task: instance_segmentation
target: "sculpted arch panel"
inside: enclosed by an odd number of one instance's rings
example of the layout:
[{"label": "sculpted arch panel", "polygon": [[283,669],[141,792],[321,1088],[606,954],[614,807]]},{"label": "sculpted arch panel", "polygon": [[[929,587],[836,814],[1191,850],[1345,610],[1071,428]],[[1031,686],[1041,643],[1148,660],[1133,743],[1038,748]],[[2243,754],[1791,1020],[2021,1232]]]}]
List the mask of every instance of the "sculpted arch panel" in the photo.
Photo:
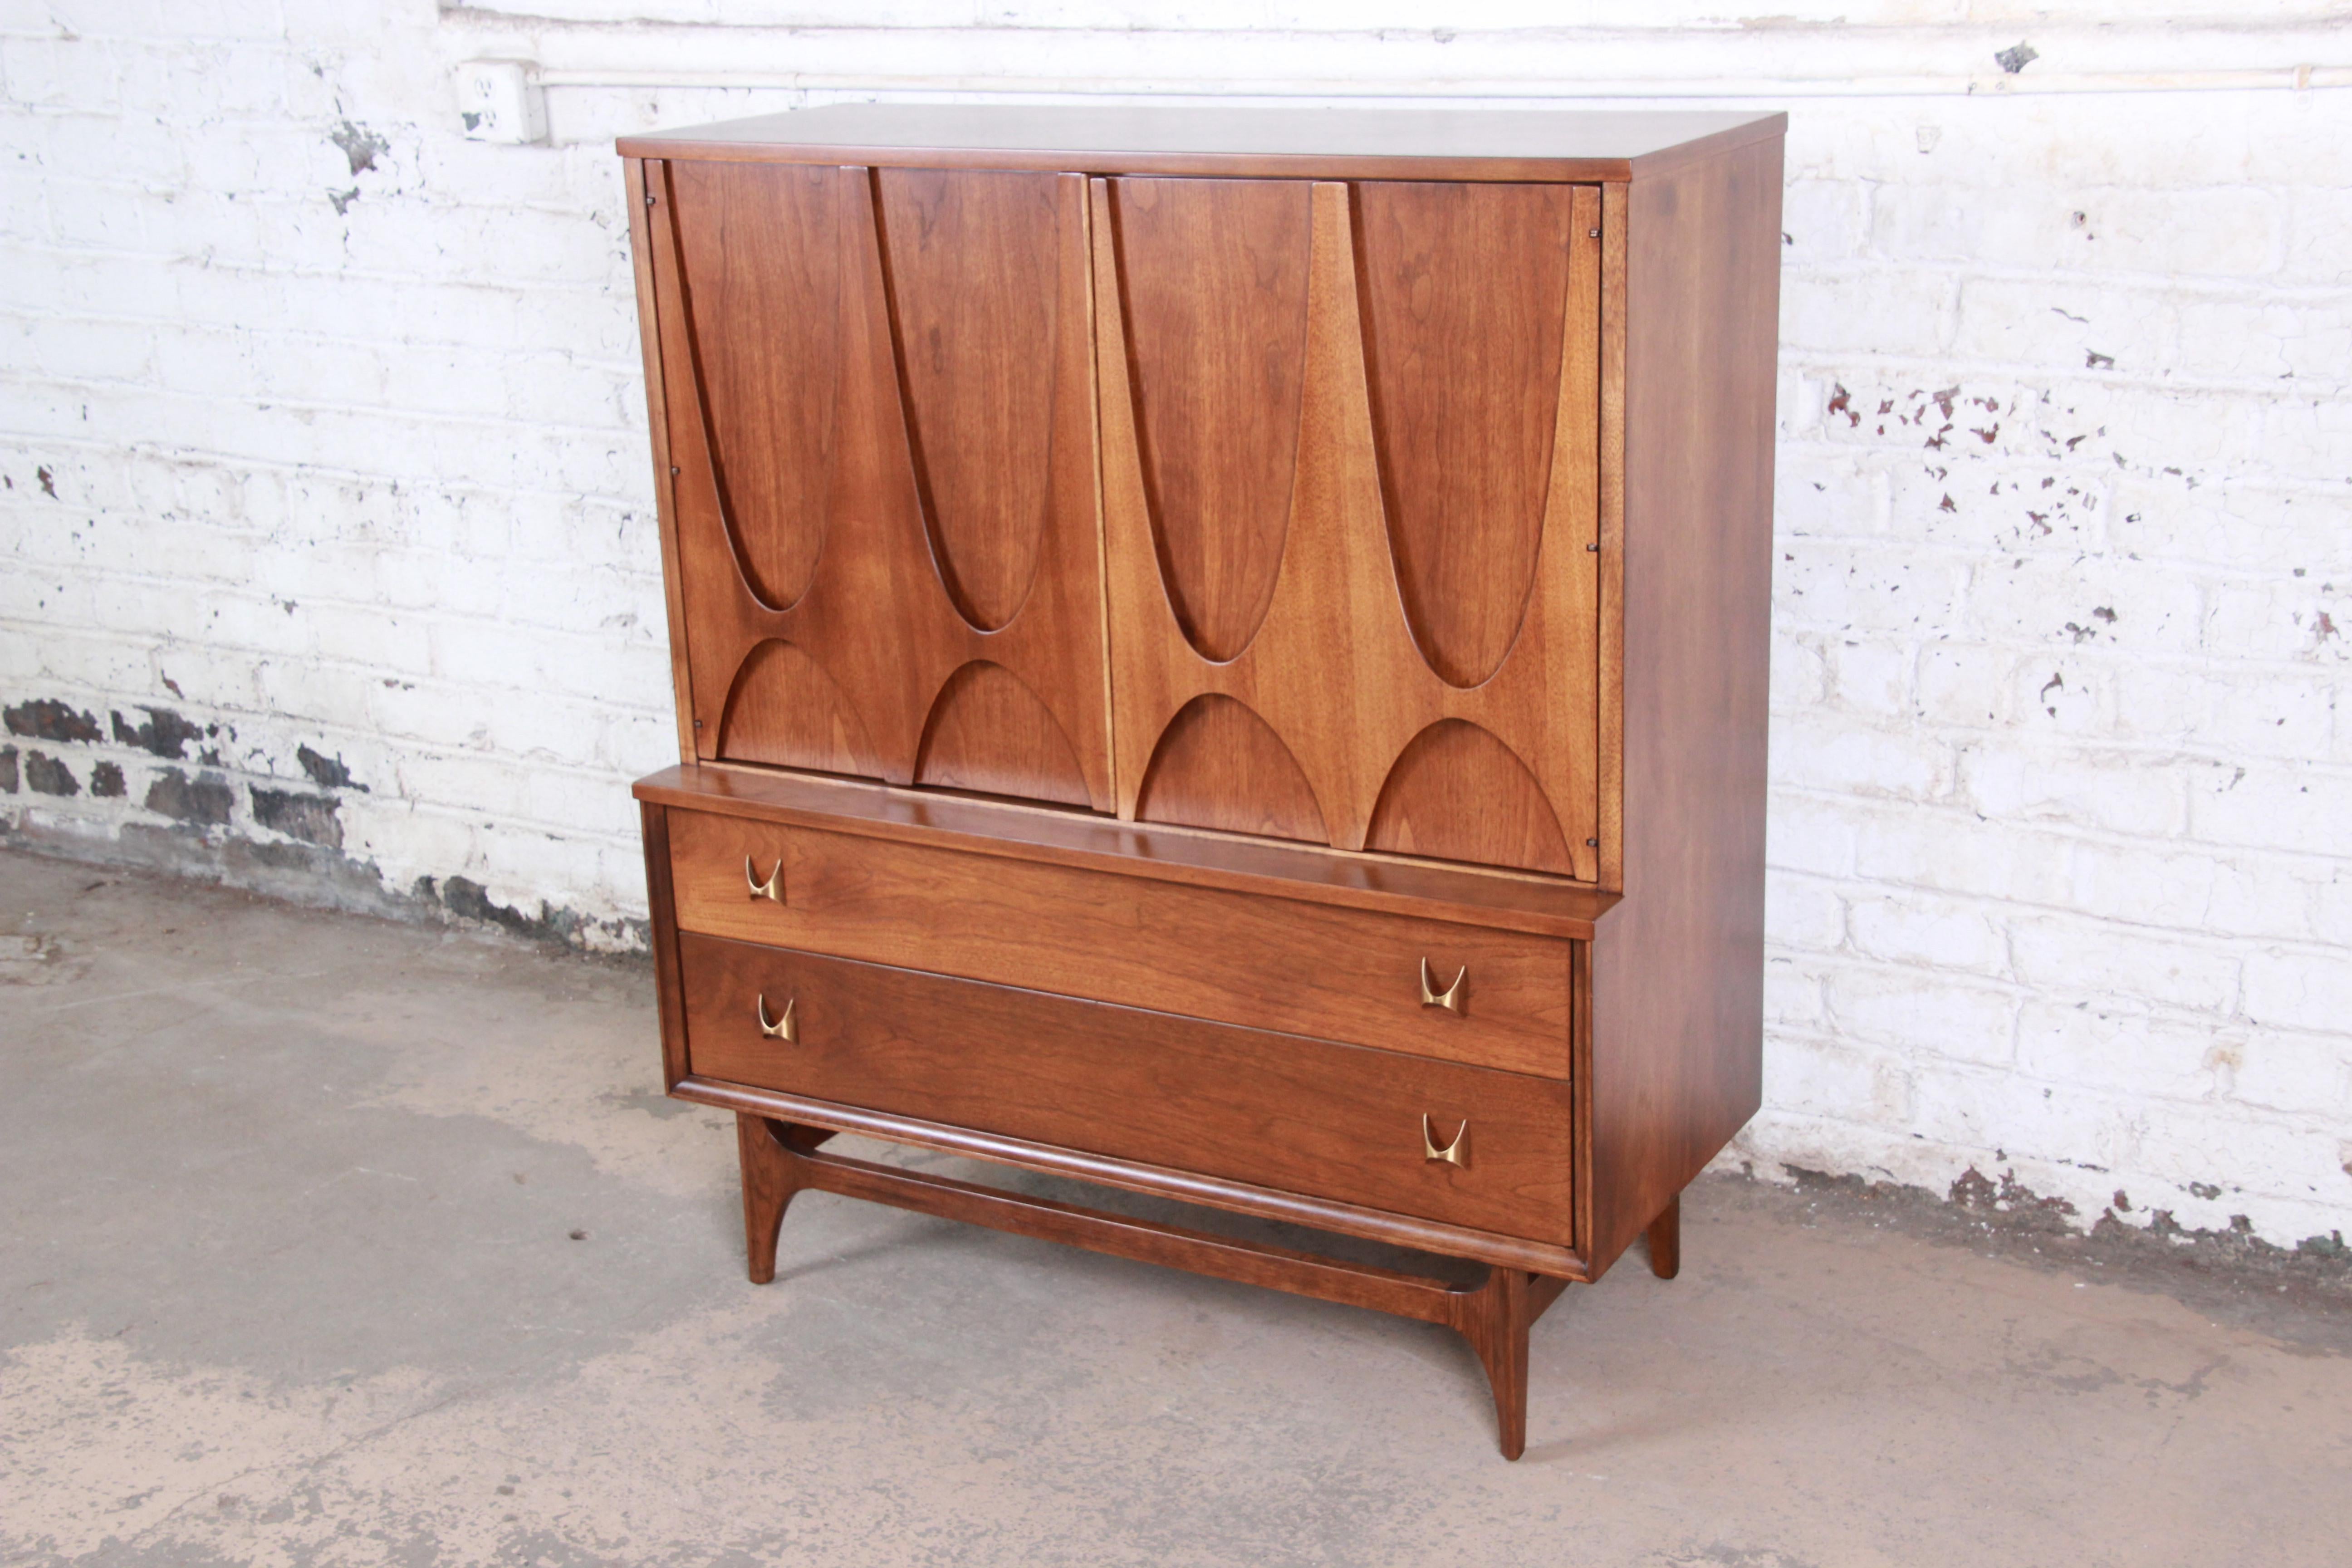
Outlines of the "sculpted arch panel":
[{"label": "sculpted arch panel", "polygon": [[1396,759],[1373,811],[1366,847],[1396,853],[1571,874],[1575,865],[1558,818],[1537,781],[1521,759],[1489,731],[1464,720],[1445,720],[1423,729]]},{"label": "sculpted arch panel", "polygon": [[1196,698],[1177,713],[1161,735],[1145,775],[1136,811],[1139,819],[1316,842],[1330,841],[1324,815],[1297,759],[1265,721],[1244,704],[1223,695],[1209,694]]},{"label": "sculpted arch panel", "polygon": [[763,763],[862,776],[881,776],[883,772],[865,723],[835,682],[803,649],[790,642],[772,638],[756,644],[739,668],[726,702],[716,754],[726,760]]},{"label": "sculpted arch panel", "polygon": [[1083,805],[1089,804],[1086,780],[1068,736],[1037,696],[1013,674],[996,663],[977,659],[958,668],[942,686],[928,716],[915,772],[917,784]]}]

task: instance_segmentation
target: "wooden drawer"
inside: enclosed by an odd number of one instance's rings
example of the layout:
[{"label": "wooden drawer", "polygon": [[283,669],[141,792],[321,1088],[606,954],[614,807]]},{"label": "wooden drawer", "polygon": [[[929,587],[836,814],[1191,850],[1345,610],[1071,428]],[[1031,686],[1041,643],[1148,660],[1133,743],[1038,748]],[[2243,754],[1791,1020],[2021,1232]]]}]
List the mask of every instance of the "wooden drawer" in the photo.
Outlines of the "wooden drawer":
[{"label": "wooden drawer", "polygon": [[[679,942],[689,1069],[693,1074],[1559,1244],[1570,1242],[1570,1108],[1567,1083],[739,942],[683,934]],[[1442,1145],[1461,1135],[1462,1165],[1427,1159],[1422,1117]],[[789,1005],[794,1041],[763,1035],[760,1016],[778,1024]]]},{"label": "wooden drawer", "polygon": [[[1436,921],[1425,921],[706,814],[672,811],[670,827],[677,920],[683,930],[1559,1079],[1570,1073],[1570,944],[1563,941]],[[1461,974],[1456,1011],[1423,1003],[1423,963],[1441,991]],[[781,866],[772,899],[751,892],[747,860],[762,881]]]}]

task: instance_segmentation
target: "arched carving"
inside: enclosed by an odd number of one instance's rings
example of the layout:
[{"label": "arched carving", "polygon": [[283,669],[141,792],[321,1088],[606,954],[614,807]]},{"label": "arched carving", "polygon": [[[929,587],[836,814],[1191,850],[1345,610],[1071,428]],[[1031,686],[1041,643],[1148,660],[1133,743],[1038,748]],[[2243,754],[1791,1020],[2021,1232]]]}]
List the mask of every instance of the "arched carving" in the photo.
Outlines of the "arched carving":
[{"label": "arched carving", "polygon": [[1085,777],[1067,735],[1036,695],[1012,672],[991,661],[976,660],[961,667],[943,683],[927,719],[915,772],[916,784],[1060,802],[1083,806],[1088,803]]},{"label": "arched carving", "polygon": [[1556,816],[1526,763],[1491,732],[1464,720],[1444,720],[1421,731],[1395,761],[1372,814],[1366,847],[1396,853],[1573,874],[1574,859]]},{"label": "arched carving", "polygon": [[725,760],[764,763],[861,776],[879,776],[881,771],[863,720],[829,675],[800,647],[777,638],[759,642],[740,665],[727,700],[719,730],[718,754]]},{"label": "arched carving", "polygon": [[1175,715],[1160,736],[1143,780],[1137,810],[1139,819],[1328,843],[1329,835],[1316,796],[1295,756],[1260,716],[1232,698],[1210,693],[1194,699]]}]

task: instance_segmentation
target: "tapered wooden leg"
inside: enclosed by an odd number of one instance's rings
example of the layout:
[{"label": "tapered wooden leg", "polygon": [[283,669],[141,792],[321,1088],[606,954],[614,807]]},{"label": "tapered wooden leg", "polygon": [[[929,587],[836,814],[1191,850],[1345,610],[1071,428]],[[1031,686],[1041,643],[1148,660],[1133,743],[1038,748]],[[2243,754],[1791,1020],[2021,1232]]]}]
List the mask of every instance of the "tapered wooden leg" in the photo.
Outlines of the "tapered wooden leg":
[{"label": "tapered wooden leg", "polygon": [[1657,1278],[1668,1279],[1675,1279],[1679,1269],[1679,1194],[1677,1194],[1653,1221],[1646,1231],[1647,1247],[1651,1268]]},{"label": "tapered wooden leg", "polygon": [[781,1225],[786,1207],[802,1184],[798,1178],[796,1154],[782,1142],[783,1125],[751,1113],[738,1111],[737,1120],[749,1279],[757,1285],[772,1282]]},{"label": "tapered wooden leg", "polygon": [[1516,1461],[1525,1450],[1529,1330],[1534,1321],[1559,1296],[1568,1282],[1512,1268],[1493,1268],[1480,1287],[1454,1292],[1449,1322],[1468,1340],[1488,1374],[1496,1409],[1500,1449],[1505,1458]]}]

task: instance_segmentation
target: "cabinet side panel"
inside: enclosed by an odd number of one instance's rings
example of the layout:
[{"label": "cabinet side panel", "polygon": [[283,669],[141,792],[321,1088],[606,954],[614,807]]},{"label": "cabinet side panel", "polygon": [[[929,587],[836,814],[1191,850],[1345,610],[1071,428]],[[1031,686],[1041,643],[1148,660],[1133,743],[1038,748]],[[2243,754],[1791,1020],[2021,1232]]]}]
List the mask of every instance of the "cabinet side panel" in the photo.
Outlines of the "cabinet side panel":
[{"label": "cabinet side panel", "polygon": [[688,1058],[676,914],[674,879],[667,808],[651,803],[641,803],[642,835],[646,866],[652,949],[656,969],[658,1017],[666,1092],[674,1089],[687,1072]]},{"label": "cabinet side panel", "polygon": [[645,370],[646,392],[669,631],[676,710],[682,762],[695,760],[692,699],[670,459],[657,302],[650,227],[647,164],[633,158],[623,162]]},{"label": "cabinet side panel", "polygon": [[1627,216],[1623,710],[1623,901],[1600,927],[1593,948],[1592,1267],[1602,1269],[1741,1127],[1760,1103],[1763,892],[1772,484],[1782,143],[1777,138],[1631,184]]}]

